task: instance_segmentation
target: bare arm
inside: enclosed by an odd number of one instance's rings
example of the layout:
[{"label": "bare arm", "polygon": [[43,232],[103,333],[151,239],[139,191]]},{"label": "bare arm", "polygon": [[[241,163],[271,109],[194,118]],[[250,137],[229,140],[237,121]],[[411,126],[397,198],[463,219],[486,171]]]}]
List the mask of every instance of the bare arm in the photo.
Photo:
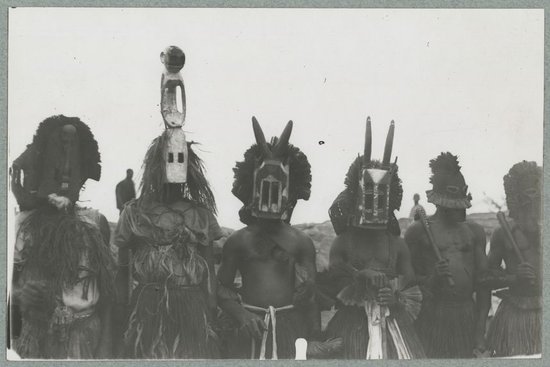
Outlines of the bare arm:
[{"label": "bare arm", "polygon": [[408,246],[404,242],[400,241],[398,249],[397,268],[398,273],[403,276],[403,283],[404,289],[416,282],[416,279],[413,267],[412,265],[410,252]]},{"label": "bare arm", "polygon": [[432,274],[428,274],[426,267],[422,259],[422,237],[421,232],[422,228],[415,221],[407,230],[404,236],[405,242],[407,246],[411,264],[416,281],[424,290],[428,290],[432,288],[434,279]]},{"label": "bare arm", "polygon": [[218,304],[223,310],[233,317],[238,320],[245,310],[240,303],[238,296],[234,288],[234,282],[237,270],[238,270],[238,239],[234,236],[230,236],[225,243],[222,250],[222,259],[217,276],[220,286],[217,293],[218,295]]},{"label": "bare arm", "polygon": [[240,302],[240,298],[234,289],[233,283],[238,269],[239,247],[239,237],[234,234],[228,238],[223,247],[222,254],[222,261],[218,273],[219,286],[217,292],[218,306],[237,321],[239,327],[245,330],[253,337],[257,339],[261,338],[261,332],[267,327],[261,318],[245,309]]},{"label": "bare arm", "polygon": [[[298,263],[303,267],[307,274],[306,287],[310,287],[313,292],[315,291],[316,263],[316,253],[314,245],[312,241],[309,237],[305,236],[301,248],[301,255]],[[312,294],[311,302],[308,302],[307,309],[308,324],[310,329],[309,335],[315,338],[321,335],[321,316],[319,308],[315,298],[315,294]]]},{"label": "bare arm", "polygon": [[488,271],[485,277],[480,278],[480,285],[487,288],[494,289],[504,288],[509,286],[516,282],[517,278],[515,275],[506,273],[501,266],[506,249],[505,248],[505,239],[501,230],[498,229],[493,232],[490,243],[490,250],[488,256]]}]

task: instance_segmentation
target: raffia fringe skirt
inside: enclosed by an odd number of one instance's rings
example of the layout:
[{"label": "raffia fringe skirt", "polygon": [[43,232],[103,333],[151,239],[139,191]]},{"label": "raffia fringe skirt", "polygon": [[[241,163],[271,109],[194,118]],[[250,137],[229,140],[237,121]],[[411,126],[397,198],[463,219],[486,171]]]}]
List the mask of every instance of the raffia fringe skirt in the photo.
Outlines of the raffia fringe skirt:
[{"label": "raffia fringe skirt", "polygon": [[534,302],[522,302],[520,297],[517,302],[504,298],[500,304],[490,325],[487,338],[488,342],[488,347],[498,356],[530,355],[541,353],[541,338],[542,308]]}]

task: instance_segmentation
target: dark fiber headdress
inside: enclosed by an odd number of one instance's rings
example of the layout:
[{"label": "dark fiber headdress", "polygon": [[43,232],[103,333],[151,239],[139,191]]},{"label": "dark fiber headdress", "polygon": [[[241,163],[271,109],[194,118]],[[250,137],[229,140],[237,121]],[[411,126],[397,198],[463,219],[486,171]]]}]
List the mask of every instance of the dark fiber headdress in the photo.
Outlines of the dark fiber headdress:
[{"label": "dark fiber headdress", "polygon": [[433,185],[433,189],[426,191],[427,195],[427,201],[436,205],[453,209],[465,209],[471,207],[471,196],[468,192],[468,187],[460,170],[461,168],[458,161],[458,157],[448,152],[440,154],[437,158],[430,160],[430,167],[432,171],[432,175],[429,182]]},{"label": "dark fiber headdress", "polygon": [[[169,186],[165,184],[163,179],[166,167],[163,152],[163,148],[168,137],[167,129],[161,135],[153,140],[145,156],[142,166],[143,174],[140,186],[141,192],[141,199],[162,202],[165,197]],[[204,165],[202,161],[192,149],[193,142],[187,143],[188,153],[187,182],[181,186],[181,197],[188,199],[197,203],[216,214],[216,203],[209,183],[204,174]]]},{"label": "dark fiber headdress", "polygon": [[[249,206],[252,202],[253,192],[254,171],[256,161],[262,157],[262,151],[259,145],[254,143],[244,154],[244,160],[236,163],[236,165],[233,169],[234,173],[234,180],[232,192],[244,205],[240,212],[240,218],[243,223],[248,224],[253,220]],[[311,193],[311,168],[306,155],[298,148],[288,143],[288,148],[286,154],[290,168],[289,179],[289,199],[290,207],[288,215],[288,221],[290,221],[292,210],[299,199],[308,200]],[[270,150],[277,145],[278,137],[273,137],[267,145]]]},{"label": "dark fiber headdress", "polygon": [[47,118],[41,122],[33,138],[32,143],[28,145],[26,149],[13,163],[13,167],[20,169],[24,172],[24,181],[21,187],[14,187],[12,188],[22,211],[34,208],[38,203],[36,194],[43,179],[44,171],[45,167],[47,167],[46,160],[51,158],[47,154],[50,138],[55,134],[59,134],[65,125],[72,125],[76,130],[79,146],[79,166],[81,179],[80,186],[88,179],[99,180],[101,175],[100,156],[97,143],[89,127],[77,117],[68,117],[61,115],[58,115]]},{"label": "dark fiber headdress", "polygon": [[517,210],[522,206],[536,203],[540,203],[541,199],[542,175],[542,167],[537,166],[536,162],[523,161],[515,164],[503,178],[507,204],[510,217],[515,218],[517,215]]},{"label": "dark fiber headdress", "polygon": [[[55,129],[59,129],[66,124],[71,124],[76,128],[79,138],[81,162],[80,161],[84,179],[88,179],[99,180],[101,175],[100,159],[100,155],[97,142],[94,137],[89,127],[77,117],[68,117],[61,115],[57,115],[48,118],[41,122],[34,136],[32,145],[36,148],[39,154],[45,149],[49,136]],[[40,165],[40,156],[39,163]]]}]

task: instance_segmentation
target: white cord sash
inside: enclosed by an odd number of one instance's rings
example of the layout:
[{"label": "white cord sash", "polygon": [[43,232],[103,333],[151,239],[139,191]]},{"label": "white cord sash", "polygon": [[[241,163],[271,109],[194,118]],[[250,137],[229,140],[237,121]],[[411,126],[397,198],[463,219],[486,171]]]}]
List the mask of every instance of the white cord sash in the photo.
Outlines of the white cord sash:
[{"label": "white cord sash", "polygon": [[[293,305],[289,305],[276,308],[272,306],[265,308],[255,306],[246,304],[243,304],[243,307],[251,311],[261,312],[265,312],[264,321],[266,328],[263,332],[260,350],[259,360],[265,360],[266,349],[267,339],[269,331],[270,325],[271,323],[272,339],[272,360],[278,360],[277,352],[276,329],[276,316],[277,312],[285,310],[293,309],[295,307]],[[256,341],[253,337],[251,340],[251,359],[254,359],[256,350]]]}]

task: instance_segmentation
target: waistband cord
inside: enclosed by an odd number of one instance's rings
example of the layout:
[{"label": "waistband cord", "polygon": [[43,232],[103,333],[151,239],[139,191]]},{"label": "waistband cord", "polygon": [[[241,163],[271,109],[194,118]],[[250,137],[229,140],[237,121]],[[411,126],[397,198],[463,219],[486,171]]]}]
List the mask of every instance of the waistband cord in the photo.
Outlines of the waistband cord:
[{"label": "waistband cord", "polygon": [[[265,360],[266,349],[267,339],[269,331],[270,324],[271,324],[272,336],[272,360],[278,360],[277,352],[276,329],[276,313],[280,311],[287,310],[294,308],[294,306],[290,305],[284,306],[277,308],[270,306],[267,308],[263,308],[246,304],[243,304],[243,307],[251,311],[265,312],[264,321],[266,328],[263,332],[260,350],[259,360]],[[256,350],[256,341],[253,337],[251,340],[251,359],[254,359]]]}]

